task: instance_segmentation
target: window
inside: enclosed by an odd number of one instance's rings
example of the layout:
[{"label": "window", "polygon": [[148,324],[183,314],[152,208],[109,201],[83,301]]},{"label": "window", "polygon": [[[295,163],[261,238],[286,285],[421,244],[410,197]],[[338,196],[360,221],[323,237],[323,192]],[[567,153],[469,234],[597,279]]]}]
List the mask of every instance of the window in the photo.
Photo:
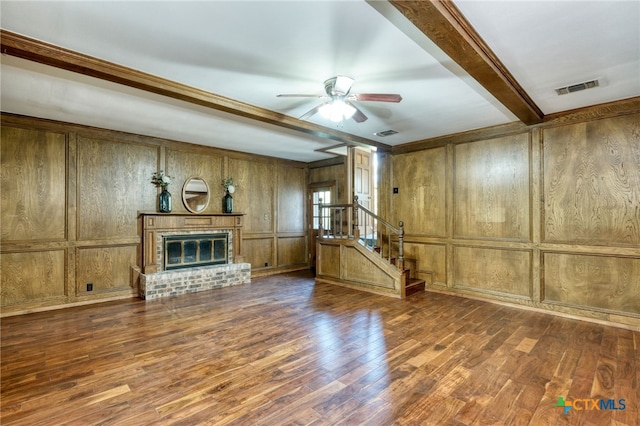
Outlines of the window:
[{"label": "window", "polygon": [[326,230],[331,230],[329,211],[328,209],[321,209],[324,211],[320,212],[319,205],[320,203],[325,204],[331,204],[332,202],[331,192],[330,188],[317,188],[319,189],[314,189],[313,194],[312,203],[313,201],[313,229],[315,230],[320,229],[320,225],[322,222],[322,228]]}]

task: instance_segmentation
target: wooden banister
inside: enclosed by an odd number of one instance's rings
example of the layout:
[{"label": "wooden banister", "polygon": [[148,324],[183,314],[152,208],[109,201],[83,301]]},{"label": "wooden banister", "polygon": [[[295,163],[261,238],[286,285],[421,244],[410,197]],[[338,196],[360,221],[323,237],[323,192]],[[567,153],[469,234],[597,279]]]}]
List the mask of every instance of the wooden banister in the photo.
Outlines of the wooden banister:
[{"label": "wooden banister", "polygon": [[[395,265],[400,271],[404,271],[404,252],[403,248],[404,232],[404,224],[401,220],[398,227],[393,225],[359,203],[358,197],[354,196],[353,204],[323,204],[320,198],[318,205],[320,218],[319,222],[319,238],[346,238],[355,240],[369,249],[378,252],[382,258]],[[351,208],[351,225],[344,233],[344,217],[350,217],[344,213]],[[326,218],[329,218],[329,225],[333,228],[328,230],[324,228]],[[393,243],[397,237],[398,247],[397,251],[393,251]],[[385,235],[388,248],[385,253]],[[364,235],[361,235],[361,228],[364,228]],[[367,229],[371,229],[371,233],[367,233]],[[329,235],[324,231],[330,231]]]}]

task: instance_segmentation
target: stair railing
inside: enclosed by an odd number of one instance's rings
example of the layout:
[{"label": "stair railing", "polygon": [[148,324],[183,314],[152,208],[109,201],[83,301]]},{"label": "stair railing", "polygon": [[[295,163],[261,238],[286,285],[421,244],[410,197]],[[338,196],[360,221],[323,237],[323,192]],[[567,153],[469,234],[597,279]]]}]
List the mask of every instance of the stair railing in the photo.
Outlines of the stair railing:
[{"label": "stair railing", "polygon": [[[355,240],[370,250],[376,252],[390,263],[395,263],[399,271],[404,271],[404,250],[403,246],[404,234],[404,224],[401,220],[397,228],[360,204],[356,195],[353,204],[324,204],[319,200],[318,208],[319,214],[319,238],[343,238]],[[398,244],[397,259],[394,255],[393,243],[397,235]],[[361,239],[361,227],[364,231],[364,235]],[[353,214],[348,217],[349,210]]]},{"label": "stair railing", "polygon": [[323,200],[319,199],[318,207],[319,217],[319,238],[333,238],[354,239],[354,235],[351,231],[350,223],[348,214],[349,214],[348,210],[353,209],[353,205],[349,204],[323,204]]}]

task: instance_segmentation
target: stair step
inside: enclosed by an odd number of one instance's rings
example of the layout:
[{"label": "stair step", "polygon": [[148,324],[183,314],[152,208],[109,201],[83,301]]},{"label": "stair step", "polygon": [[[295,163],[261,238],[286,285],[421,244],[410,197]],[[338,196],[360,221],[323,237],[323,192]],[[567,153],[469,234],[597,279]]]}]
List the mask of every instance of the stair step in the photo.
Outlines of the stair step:
[{"label": "stair step", "polygon": [[405,296],[407,297],[413,294],[426,291],[425,290],[425,280],[412,278],[407,281],[407,283],[405,289]]}]

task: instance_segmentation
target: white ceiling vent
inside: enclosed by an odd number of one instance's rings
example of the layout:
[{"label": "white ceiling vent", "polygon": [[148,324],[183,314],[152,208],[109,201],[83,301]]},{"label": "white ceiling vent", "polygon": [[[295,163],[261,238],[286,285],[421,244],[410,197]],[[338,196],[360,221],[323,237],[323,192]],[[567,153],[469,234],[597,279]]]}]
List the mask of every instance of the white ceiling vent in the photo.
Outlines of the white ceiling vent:
[{"label": "white ceiling vent", "polygon": [[393,130],[389,129],[391,130],[387,130],[374,133],[375,136],[384,137],[393,135],[398,133],[397,131]]},{"label": "white ceiling vent", "polygon": [[599,86],[598,80],[592,80],[590,81],[584,82],[560,88],[555,89],[558,95],[562,95],[571,93],[588,89],[594,88]]}]

